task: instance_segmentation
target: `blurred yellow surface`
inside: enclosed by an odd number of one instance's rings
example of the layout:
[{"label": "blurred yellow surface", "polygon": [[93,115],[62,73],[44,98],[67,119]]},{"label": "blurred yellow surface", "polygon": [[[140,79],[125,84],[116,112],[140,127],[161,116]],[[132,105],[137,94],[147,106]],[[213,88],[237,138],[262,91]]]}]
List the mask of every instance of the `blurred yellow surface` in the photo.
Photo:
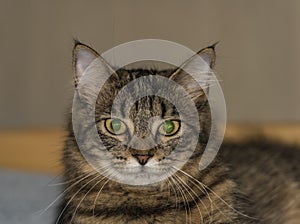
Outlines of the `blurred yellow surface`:
[{"label": "blurred yellow surface", "polygon": [[60,159],[63,143],[64,131],[61,129],[47,129],[27,130],[22,130],[0,131],[0,142],[1,146],[0,155],[0,167],[9,168],[32,171],[47,173],[57,173],[61,171]]},{"label": "blurred yellow surface", "polygon": [[[14,130],[6,131],[1,131],[0,134],[0,168],[6,168],[30,171],[46,173],[59,173],[63,170],[60,161],[64,137],[66,133],[63,129],[55,129]],[[300,124],[269,124],[263,125],[241,124],[231,124],[227,126],[225,141],[242,141],[250,138],[263,137],[280,141],[290,144],[296,144],[300,145]]]}]

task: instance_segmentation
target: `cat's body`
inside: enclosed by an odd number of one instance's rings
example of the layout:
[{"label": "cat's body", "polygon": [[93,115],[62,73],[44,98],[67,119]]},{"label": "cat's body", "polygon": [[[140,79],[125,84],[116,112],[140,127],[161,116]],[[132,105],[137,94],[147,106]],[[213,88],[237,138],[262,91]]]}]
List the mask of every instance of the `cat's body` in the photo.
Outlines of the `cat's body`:
[{"label": "cat's body", "polygon": [[[220,150],[220,158],[221,162],[215,165],[219,168],[211,168],[200,180],[209,187],[203,192],[210,195],[210,198],[197,190],[200,184],[195,181],[188,184],[199,194],[196,198],[192,190],[188,190],[194,197],[202,214],[205,218],[205,223],[251,223],[298,224],[300,219],[300,210],[299,165],[295,159],[300,157],[299,149],[260,141],[258,142],[248,142],[244,144],[223,144]],[[176,202],[168,202],[169,192],[162,191],[158,188],[151,190],[140,190],[133,188],[125,188],[119,185],[104,187],[99,197],[99,210],[93,211],[93,204],[101,183],[80,206],[77,212],[78,220],[73,223],[81,224],[130,223],[134,224],[147,223],[190,223],[189,213],[191,215],[191,223],[201,223],[201,217],[193,199],[190,203],[191,213],[185,204],[179,192],[175,193],[174,188],[170,190],[172,197],[176,197],[182,203]],[[80,201],[86,192],[86,190],[79,194],[76,198],[67,208],[60,223],[68,223]],[[76,178],[75,170],[71,170],[66,180]],[[72,190],[73,194],[83,186],[84,181]],[[158,202],[152,209],[148,207],[153,201]],[[201,198],[203,203],[198,201],[197,197]],[[186,197],[190,196],[185,189]],[[211,200],[214,205],[211,209]],[[77,150],[75,144],[73,150]],[[165,196],[164,200],[159,199]]]},{"label": "cat's body", "polygon": [[[118,139],[106,125],[106,121],[113,122],[109,117],[102,120],[96,118],[109,113],[113,100],[120,89],[131,81],[141,77],[148,76],[155,81],[158,75],[170,79],[183,86],[189,93],[194,101],[198,111],[201,130],[196,149],[183,167],[177,169],[173,175],[161,181],[146,185],[129,185],[110,179],[102,173],[95,171],[82,155],[75,138],[73,130],[71,116],[68,129],[69,134],[65,144],[64,155],[65,175],[66,187],[64,201],[57,220],[61,224],[115,224],[190,223],[199,223],[203,224],[214,223],[254,223],[295,224],[300,222],[300,213],[299,166],[297,162],[300,157],[300,152],[295,149],[269,143],[223,144],[217,157],[206,169],[200,171],[198,166],[210,132],[210,109],[205,95],[201,89],[191,87],[190,83],[194,81],[176,70],[154,71],[156,70],[120,70],[107,82],[107,86],[101,90],[99,94],[95,113],[99,136],[115,157],[111,162],[126,166],[134,163],[137,167],[154,169],[167,163],[173,148],[179,141],[177,132],[160,135],[161,139],[160,145],[144,150],[142,154],[132,147],[123,148]],[[174,122],[172,128],[176,126],[178,112],[170,102],[155,96],[147,96],[138,100],[130,111],[132,126],[128,125],[128,133],[132,129],[137,136],[145,137],[149,134],[144,122],[155,116],[167,117],[170,121]],[[78,74],[87,63],[80,64],[80,50],[84,51],[81,56],[88,60],[99,56],[96,52],[84,45],[79,44],[75,45],[75,68]],[[210,53],[208,63],[212,66],[214,59],[214,53],[213,48],[207,48],[198,55]],[[182,132],[187,132],[194,127],[182,124]],[[192,143],[193,139],[187,139],[187,147]],[[77,73],[75,79],[77,85],[80,78]],[[180,159],[182,155],[179,153],[175,156]],[[119,122],[116,126],[124,125]]]},{"label": "cat's body", "polygon": [[260,140],[231,144],[223,144],[220,150],[220,158],[223,163],[230,168],[227,176],[235,182],[238,190],[243,193],[246,200],[245,209],[258,219],[253,223],[295,224],[300,222],[300,167],[299,165],[300,151],[298,147],[289,146],[276,142],[272,142]]}]

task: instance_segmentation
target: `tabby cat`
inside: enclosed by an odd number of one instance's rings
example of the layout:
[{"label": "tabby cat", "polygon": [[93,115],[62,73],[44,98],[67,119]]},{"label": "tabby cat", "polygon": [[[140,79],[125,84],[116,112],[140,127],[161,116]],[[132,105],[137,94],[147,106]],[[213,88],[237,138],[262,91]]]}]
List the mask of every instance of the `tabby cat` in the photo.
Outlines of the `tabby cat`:
[{"label": "tabby cat", "polygon": [[[98,95],[95,110],[95,122],[99,136],[109,152],[113,156],[110,162],[117,164],[126,170],[130,170],[131,165],[149,169],[167,162],[169,157],[174,153],[173,149],[178,143],[180,136],[189,131],[189,127],[182,125],[178,117],[178,112],[172,103],[162,97],[151,95],[143,97],[136,101],[130,109],[131,126],[121,119],[115,119],[110,116],[113,101],[119,91],[130,82],[140,77],[147,76],[154,80],[158,77],[164,77],[177,83],[183,87],[192,98],[198,111],[198,116],[201,129],[196,148],[186,163],[170,176],[156,183],[145,185],[133,185],[122,183],[110,178],[95,170],[82,154],[74,135],[71,113],[69,119],[63,156],[65,189],[64,198],[56,223],[63,224],[153,224],[157,223],[174,224],[191,223],[195,224],[222,223],[238,223],[295,224],[300,223],[300,170],[299,165],[300,151],[295,148],[264,141],[254,141],[238,144],[226,143],[222,145],[217,157],[206,169],[199,171],[199,162],[208,139],[211,127],[210,107],[206,95],[200,87],[190,88],[196,80],[179,68],[161,70],[157,69],[129,69],[121,68],[113,73],[101,89],[97,90]],[[73,51],[75,86],[76,90],[87,69],[96,58],[101,59],[102,72],[108,73],[112,70],[96,51],[84,44],[76,42]],[[156,136],[162,139],[160,144],[140,151],[133,147],[121,144],[119,137],[128,135],[133,132],[142,138],[153,132],[148,127],[147,123],[154,115],[162,118],[162,124],[154,130]],[[212,68],[215,62],[215,46],[210,46],[197,53]],[[171,94],[176,95],[176,91]]]}]

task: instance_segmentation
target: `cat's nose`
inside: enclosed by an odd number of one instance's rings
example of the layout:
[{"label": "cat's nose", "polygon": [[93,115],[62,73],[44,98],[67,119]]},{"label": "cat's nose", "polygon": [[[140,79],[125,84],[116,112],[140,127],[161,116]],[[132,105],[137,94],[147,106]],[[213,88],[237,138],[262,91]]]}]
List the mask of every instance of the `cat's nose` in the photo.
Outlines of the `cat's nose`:
[{"label": "cat's nose", "polygon": [[142,154],[136,153],[131,155],[136,158],[140,165],[145,165],[152,156],[153,158],[153,155],[149,154]]}]

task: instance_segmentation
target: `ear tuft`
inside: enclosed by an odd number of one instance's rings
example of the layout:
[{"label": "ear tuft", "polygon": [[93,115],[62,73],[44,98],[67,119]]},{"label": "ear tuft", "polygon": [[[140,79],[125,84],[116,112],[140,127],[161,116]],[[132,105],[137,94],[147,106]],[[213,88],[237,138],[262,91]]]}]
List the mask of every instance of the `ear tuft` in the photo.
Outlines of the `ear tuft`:
[{"label": "ear tuft", "polygon": [[79,44],[85,45],[81,43],[78,39],[74,38],[73,37],[74,47],[76,47],[76,45],[81,45]]},{"label": "ear tuft", "polygon": [[84,74],[84,73],[87,68],[96,58],[100,57],[100,55],[94,50],[90,47],[84,44],[83,44],[77,40],[74,40],[73,57],[74,74],[74,78],[75,86],[77,86],[77,85]]},{"label": "ear tuft", "polygon": [[200,51],[197,52],[197,54],[211,67],[209,68],[213,68],[215,64],[216,55],[215,50],[216,45],[220,42],[217,42],[212,45],[200,50]]}]

